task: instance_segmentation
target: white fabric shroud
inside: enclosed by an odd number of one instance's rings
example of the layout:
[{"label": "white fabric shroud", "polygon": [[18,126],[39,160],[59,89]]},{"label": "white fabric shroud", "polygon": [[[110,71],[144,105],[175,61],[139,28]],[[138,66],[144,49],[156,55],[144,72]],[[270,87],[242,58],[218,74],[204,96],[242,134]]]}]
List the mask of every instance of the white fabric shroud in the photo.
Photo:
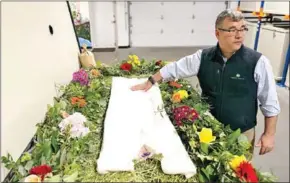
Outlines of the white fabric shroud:
[{"label": "white fabric shroud", "polygon": [[158,106],[162,107],[163,103],[160,90],[158,86],[154,86],[146,92],[144,91],[131,91],[130,87],[143,82],[147,79],[113,77],[112,82],[111,95],[104,123],[104,130],[102,148],[97,163],[97,169],[98,173],[103,174],[116,171],[134,171],[134,165],[133,160],[139,158],[138,154],[143,145],[146,145],[153,149],[156,153],[161,153],[163,157],[161,161],[161,165],[162,169],[165,174],[180,174],[185,175],[186,178],[189,178],[196,174],[196,167],[193,162],[192,162],[166,112],[163,109],[162,116],[158,110]]}]

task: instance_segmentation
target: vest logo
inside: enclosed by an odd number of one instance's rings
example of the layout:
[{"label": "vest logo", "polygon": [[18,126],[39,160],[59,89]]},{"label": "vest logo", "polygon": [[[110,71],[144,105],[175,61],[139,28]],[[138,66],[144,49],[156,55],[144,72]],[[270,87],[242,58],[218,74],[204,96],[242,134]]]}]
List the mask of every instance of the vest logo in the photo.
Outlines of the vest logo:
[{"label": "vest logo", "polygon": [[232,76],[231,79],[240,80],[244,80],[246,78],[240,77],[242,76],[238,73],[237,72],[236,76]]}]

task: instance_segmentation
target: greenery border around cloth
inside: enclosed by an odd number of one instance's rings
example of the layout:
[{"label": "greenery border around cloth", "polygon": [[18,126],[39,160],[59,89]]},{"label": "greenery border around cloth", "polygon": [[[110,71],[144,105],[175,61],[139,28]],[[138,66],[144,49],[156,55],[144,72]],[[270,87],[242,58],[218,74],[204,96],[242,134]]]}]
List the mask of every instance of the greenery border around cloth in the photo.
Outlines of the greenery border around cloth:
[{"label": "greenery border around cloth", "polygon": [[[229,126],[225,126],[213,117],[209,111],[209,106],[192,87],[187,80],[165,81],[159,84],[164,105],[160,110],[165,110],[177,131],[186,149],[197,168],[197,174],[188,180],[183,175],[168,175],[163,173],[160,164],[161,156],[157,155],[145,160],[134,160],[136,170],[132,172],[113,172],[103,175],[98,174],[96,170],[97,165],[96,161],[99,155],[102,143],[103,123],[110,96],[112,77],[134,77],[143,78],[152,75],[162,67],[170,63],[160,60],[147,61],[135,55],[129,55],[127,60],[123,60],[112,66],[106,66],[99,62],[93,68],[82,68],[72,74],[72,80],[68,85],[58,86],[59,96],[55,97],[53,105],[48,105],[45,121],[37,124],[37,130],[32,147],[17,160],[13,160],[11,155],[2,156],[2,162],[14,175],[7,181],[12,182],[72,182],[76,181],[81,182],[276,182],[276,177],[267,172],[262,172],[252,166],[249,150],[251,146],[246,137],[240,133],[240,130],[232,131]],[[123,115],[131,115],[129,111]]]}]

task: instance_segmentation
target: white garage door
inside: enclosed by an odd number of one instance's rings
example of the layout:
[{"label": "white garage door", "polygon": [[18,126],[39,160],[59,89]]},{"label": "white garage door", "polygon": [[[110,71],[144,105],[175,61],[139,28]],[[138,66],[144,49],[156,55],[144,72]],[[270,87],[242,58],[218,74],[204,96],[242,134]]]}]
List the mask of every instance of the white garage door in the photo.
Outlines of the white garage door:
[{"label": "white garage door", "polygon": [[134,2],[130,3],[130,23],[131,28],[130,32],[131,46],[135,47],[174,46],[207,46],[216,44],[216,38],[214,32],[215,21],[218,14],[226,8],[226,3],[221,1],[219,2]]}]

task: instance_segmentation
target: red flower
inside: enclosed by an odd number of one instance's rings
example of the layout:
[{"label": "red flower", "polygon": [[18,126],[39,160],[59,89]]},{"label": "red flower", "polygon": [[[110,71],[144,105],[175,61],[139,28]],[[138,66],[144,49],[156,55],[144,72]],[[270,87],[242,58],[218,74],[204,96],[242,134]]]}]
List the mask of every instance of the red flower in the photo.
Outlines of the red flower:
[{"label": "red flower", "polygon": [[237,168],[236,173],[238,177],[242,180],[245,180],[247,182],[253,182],[257,183],[258,182],[258,178],[256,174],[256,171],[255,170],[249,162],[243,161]]},{"label": "red flower", "polygon": [[52,171],[51,167],[47,165],[39,165],[41,166],[37,166],[32,168],[31,167],[30,174],[40,175],[41,176],[41,180],[43,181],[46,174],[51,173]]},{"label": "red flower", "polygon": [[122,70],[129,71],[132,69],[132,65],[128,63],[123,63],[120,67]]},{"label": "red flower", "polygon": [[181,126],[182,124],[182,122],[180,122],[184,119],[187,119],[192,121],[193,122],[196,118],[197,120],[199,116],[196,110],[193,109],[188,106],[179,106],[181,107],[177,107],[173,109],[174,119],[176,122],[177,126]]},{"label": "red flower", "polygon": [[190,120],[194,121],[195,120],[199,118],[199,116],[196,110],[195,109],[191,109],[189,116]]},{"label": "red flower", "polygon": [[160,66],[162,65],[162,60],[157,60],[159,61],[156,61],[155,65]]},{"label": "red flower", "polygon": [[182,126],[182,122],[181,121],[177,121],[176,124],[178,126]]},{"label": "red flower", "polygon": [[173,87],[180,88],[182,87],[182,85],[174,81],[170,81],[169,84],[169,85]]}]

